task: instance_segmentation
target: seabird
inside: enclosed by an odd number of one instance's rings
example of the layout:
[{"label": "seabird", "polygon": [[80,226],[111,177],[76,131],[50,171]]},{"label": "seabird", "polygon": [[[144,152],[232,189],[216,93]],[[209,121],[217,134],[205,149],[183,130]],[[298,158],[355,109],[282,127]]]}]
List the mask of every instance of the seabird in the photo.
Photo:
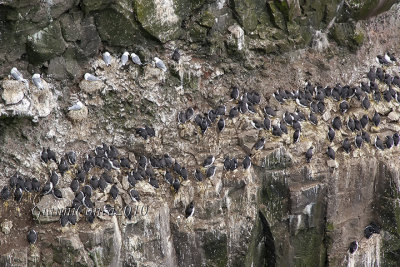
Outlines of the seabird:
[{"label": "seabird", "polygon": [[212,110],[209,111],[207,115],[208,119],[213,123],[214,123],[218,116],[217,117],[216,111],[212,109]]},{"label": "seabird", "polygon": [[400,136],[396,131],[396,134],[395,132],[393,136],[394,146],[398,146],[400,140]]},{"label": "seabird", "polygon": [[261,97],[259,93],[254,91],[252,92],[251,92],[247,94],[248,98],[249,101],[254,105],[258,105],[260,103],[261,99]]},{"label": "seabird", "polygon": [[351,144],[348,138],[345,138],[342,144],[342,148],[347,152],[345,153],[350,153],[351,149]]},{"label": "seabird", "polygon": [[325,111],[325,103],[321,101],[322,102],[319,102],[317,103],[318,113],[323,114]]},{"label": "seabird", "polygon": [[118,189],[115,183],[111,188],[109,192],[109,193],[114,200],[118,197],[119,190]]},{"label": "seabird", "polygon": [[379,137],[380,136],[376,136],[375,143],[375,147],[379,150],[384,150],[384,145],[382,141]]},{"label": "seabird", "polygon": [[211,155],[209,156],[205,159],[203,163],[203,167],[207,168],[211,166],[214,162],[215,161],[215,157]]},{"label": "seabird", "polygon": [[28,243],[32,245],[36,243],[37,239],[37,234],[35,230],[31,229],[28,233],[27,235],[27,239]]},{"label": "seabird", "polygon": [[49,181],[46,183],[45,184],[42,190],[42,194],[45,195],[50,194],[52,192],[53,188],[53,183]]},{"label": "seabird", "polygon": [[222,105],[218,106],[215,110],[217,115],[220,116],[221,116],[225,115],[226,111],[226,106]]},{"label": "seabird", "polygon": [[23,192],[21,188],[19,187],[15,189],[14,194],[14,200],[18,202],[21,200]]},{"label": "seabird", "polygon": [[133,201],[135,202],[139,202],[140,200],[139,192],[136,190],[135,189],[131,189],[129,192],[130,196],[132,200]]},{"label": "seabird", "polygon": [[130,168],[130,162],[128,158],[126,157],[120,159],[120,163],[121,167],[126,168]]},{"label": "seabird", "polygon": [[47,163],[49,159],[48,160],[48,155],[47,151],[43,146],[43,149],[41,153],[41,160],[46,163]]},{"label": "seabird", "polygon": [[393,137],[391,136],[386,136],[385,143],[386,148],[389,149],[393,147],[394,143]]},{"label": "seabird", "polygon": [[75,213],[72,213],[68,215],[68,219],[69,223],[72,223],[70,224],[75,225],[77,221],[77,217]]},{"label": "seabird", "polygon": [[370,106],[370,102],[367,94],[362,101],[362,107],[366,110],[368,110]]},{"label": "seabird", "polygon": [[92,190],[93,190],[91,186],[89,185],[85,185],[82,190],[82,194],[83,193],[85,197],[89,197],[89,199],[92,195]]},{"label": "seabird", "polygon": [[47,150],[48,160],[52,160],[57,163],[56,155],[54,151],[53,151],[49,148],[47,148]]},{"label": "seabird", "polygon": [[242,165],[244,167],[242,168],[246,170],[250,168],[251,166],[251,158],[248,156],[246,156],[243,160]]},{"label": "seabird", "polygon": [[356,252],[358,248],[358,243],[357,241],[353,241],[353,243],[352,241],[349,247],[349,252],[352,254]]},{"label": "seabird", "polygon": [[263,126],[264,124],[264,129],[269,130],[270,130],[271,126],[271,122],[269,118],[267,117],[264,118]]},{"label": "seabird", "polygon": [[137,65],[141,66],[142,64],[141,60],[140,60],[139,56],[134,53],[131,53],[131,58],[134,64],[135,63]]},{"label": "seabird", "polygon": [[388,63],[393,63],[389,54],[387,53],[385,53],[384,58]]},{"label": "seabird", "polygon": [[140,167],[145,168],[146,168],[147,164],[147,159],[144,155],[140,155],[139,158],[138,163]]},{"label": "seabird", "polygon": [[98,178],[95,176],[93,176],[90,181],[89,183],[93,190],[97,190],[99,186],[99,178]]},{"label": "seabird", "polygon": [[292,125],[293,123],[293,118],[290,114],[290,113],[286,111],[283,117],[284,121],[289,125]]},{"label": "seabird", "polygon": [[158,180],[153,177],[150,177],[149,180],[149,184],[153,186],[155,188],[159,188]]},{"label": "seabird", "polygon": [[225,120],[222,118],[220,118],[217,125],[218,127],[219,132],[221,132],[225,127]]},{"label": "seabird", "polygon": [[260,139],[255,143],[253,147],[255,150],[259,150],[263,149],[263,148],[265,144],[265,138],[262,138]]},{"label": "seabird", "polygon": [[180,176],[181,176],[183,180],[187,180],[188,178],[188,172],[186,168],[184,167],[182,167],[180,171]]},{"label": "seabird", "polygon": [[327,154],[330,159],[335,160],[335,151],[329,146],[328,145]]},{"label": "seabird", "polygon": [[381,94],[380,94],[379,90],[376,90],[373,95],[373,97],[376,102],[380,102],[381,98]]},{"label": "seabird", "polygon": [[273,125],[272,128],[272,134],[275,136],[282,136],[282,131],[280,127],[281,126],[275,125]]},{"label": "seabird", "polygon": [[9,199],[11,193],[8,187],[9,186],[4,186],[0,194],[2,200],[4,201],[8,200],[8,197]]},{"label": "seabird", "polygon": [[230,110],[229,115],[229,116],[231,119],[237,117],[239,114],[238,108],[236,107],[234,107]]},{"label": "seabird", "polygon": [[40,181],[35,178],[33,178],[32,181],[32,189],[34,192],[38,192],[40,191],[40,187],[41,185]]},{"label": "seabird", "polygon": [[195,211],[193,200],[192,203],[191,201],[187,207],[186,206],[185,213],[185,218],[189,218],[190,217],[194,214],[194,209]]},{"label": "seabird", "polygon": [[163,61],[157,57],[154,58],[155,62],[155,66],[165,72],[167,71],[167,69]]},{"label": "seabird", "polygon": [[32,190],[32,182],[28,177],[25,181],[24,186],[24,190],[27,192],[31,192]]},{"label": "seabird", "polygon": [[312,101],[310,105],[311,112],[316,113],[318,112],[318,106],[317,101]]},{"label": "seabird", "polygon": [[39,90],[43,90],[44,88],[43,84],[41,80],[40,74],[36,73],[32,76],[32,80],[35,85]]},{"label": "seabird", "polygon": [[385,90],[383,93],[383,97],[385,100],[385,101],[389,103],[390,101],[391,103],[392,97],[393,99],[391,92],[389,90]]},{"label": "seabird", "polygon": [[280,128],[283,133],[288,134],[288,130],[286,125],[283,120],[282,122],[281,120],[280,124]]},{"label": "seabird", "polygon": [[390,64],[389,63],[385,58],[384,56],[380,55],[379,54],[376,58],[377,63],[384,65]]},{"label": "seabird", "polygon": [[206,177],[208,178],[212,178],[214,175],[216,171],[216,166],[212,165],[214,166],[209,167],[206,172]]},{"label": "seabird", "polygon": [[370,143],[371,142],[370,137],[368,133],[369,132],[362,131],[362,135],[361,135],[363,139],[366,143]]},{"label": "seabird", "polygon": [[95,218],[95,212],[92,210],[88,210],[88,212],[86,214],[86,221],[90,222],[88,223],[93,223]]},{"label": "seabird", "polygon": [[50,177],[50,182],[54,185],[52,186],[57,186],[57,185],[59,181],[59,177],[55,171],[53,169]]},{"label": "seabird", "polygon": [[176,48],[173,53],[172,56],[172,60],[176,61],[174,62],[179,62],[180,58],[180,53],[178,48]]},{"label": "seabird", "polygon": [[106,66],[110,66],[111,64],[111,56],[109,52],[105,52],[104,54],[103,52],[103,59],[106,65]]},{"label": "seabird", "polygon": [[23,79],[23,75],[18,71],[16,67],[14,67],[12,68],[10,73],[13,78],[18,81],[27,82],[25,81],[27,80]]},{"label": "seabird", "polygon": [[53,188],[53,196],[57,199],[62,199],[63,197],[61,190],[58,188]]},{"label": "seabird", "polygon": [[179,190],[180,186],[181,186],[180,181],[178,178],[175,178],[174,182],[172,184],[173,188],[174,188],[176,194]]},{"label": "seabird", "polygon": [[367,226],[364,230],[364,236],[368,239],[374,234],[378,234],[380,233],[380,229],[375,223],[371,223],[371,224]]},{"label": "seabird", "polygon": [[66,157],[69,164],[74,165],[75,165],[77,156],[76,157],[76,153],[74,151],[70,151],[66,153],[65,157]]},{"label": "seabird", "polygon": [[267,105],[264,109],[265,114],[269,116],[270,117],[275,117],[276,115],[276,111],[270,107],[268,106]]},{"label": "seabird", "polygon": [[341,117],[336,116],[332,121],[332,127],[336,130],[340,130],[342,125],[340,118]]},{"label": "seabird", "polygon": [[379,113],[375,111],[375,113],[372,119],[373,122],[376,127],[378,127],[380,123],[381,119],[379,114],[377,114]]},{"label": "seabird", "polygon": [[342,114],[346,113],[349,108],[349,105],[347,101],[342,101],[339,106],[340,110]]},{"label": "seabird", "polygon": [[231,91],[230,95],[233,100],[237,100],[239,97],[239,90],[237,86],[233,86]]},{"label": "seabird", "polygon": [[306,152],[305,155],[307,163],[310,163],[313,156],[313,149],[315,149],[311,146]]},{"label": "seabird", "polygon": [[64,175],[65,172],[68,171],[69,167],[67,161],[66,162],[65,158],[61,158],[60,162],[58,166],[58,169],[62,176],[63,175]]},{"label": "seabird", "polygon": [[168,171],[166,171],[164,175],[164,178],[168,184],[169,183],[171,186],[173,182],[173,178],[170,172]]},{"label": "seabird", "polygon": [[[101,191],[104,191],[107,186],[107,182],[106,181],[103,177],[100,177],[98,187]],[[129,183],[129,178],[128,181]]]},{"label": "seabird", "polygon": [[75,102],[72,106],[68,107],[68,111],[74,111],[81,110],[84,106],[84,104],[80,101],[79,100]]},{"label": "seabird", "polygon": [[318,119],[316,115],[314,114],[316,113],[310,112],[309,117],[310,123],[314,125],[318,125]]},{"label": "seabird", "polygon": [[203,180],[203,175],[199,169],[196,169],[194,173],[194,176],[196,180],[201,181]]},{"label": "seabird", "polygon": [[367,75],[367,76],[370,81],[375,81],[376,77],[376,72],[374,68],[372,67],[371,67]]},{"label": "seabird", "polygon": [[121,65],[124,66],[126,65],[129,59],[129,52],[125,51],[122,55],[120,61],[121,59]]},{"label": "seabird", "polygon": [[245,114],[248,110],[248,103],[244,101],[240,100],[238,104],[238,108],[240,112],[240,113]]},{"label": "seabird", "polygon": [[181,165],[177,162],[175,162],[173,169],[177,174],[180,174],[182,168]]},{"label": "seabird", "polygon": [[132,207],[128,205],[124,207],[124,214],[127,219],[130,220],[132,219]]},{"label": "seabird", "polygon": [[361,135],[357,135],[355,138],[355,145],[357,148],[361,148],[363,141],[363,139]]},{"label": "seabird", "polygon": [[349,118],[347,124],[347,128],[352,132],[356,131],[355,130],[355,121],[351,118]]},{"label": "seabird", "polygon": [[364,128],[365,128],[369,121],[369,119],[367,115],[365,113],[361,119],[360,118],[361,127]]},{"label": "seabird", "polygon": [[280,103],[282,104],[284,103],[284,99],[280,93],[281,92],[277,91],[273,93],[273,97]]},{"label": "seabird", "polygon": [[191,107],[190,107],[186,109],[185,115],[186,121],[192,120],[190,119],[193,117],[194,113],[194,109]]},{"label": "seabird", "polygon": [[299,130],[295,130],[295,132],[293,134],[293,143],[297,143],[299,141],[300,137],[300,131]]},{"label": "seabird", "polygon": [[100,78],[93,75],[89,73],[85,73],[84,78],[86,81],[98,81],[102,80]]},{"label": "seabird", "polygon": [[254,119],[250,122],[254,128],[258,130],[261,129],[265,128],[264,127],[263,122],[262,122],[258,120]]}]

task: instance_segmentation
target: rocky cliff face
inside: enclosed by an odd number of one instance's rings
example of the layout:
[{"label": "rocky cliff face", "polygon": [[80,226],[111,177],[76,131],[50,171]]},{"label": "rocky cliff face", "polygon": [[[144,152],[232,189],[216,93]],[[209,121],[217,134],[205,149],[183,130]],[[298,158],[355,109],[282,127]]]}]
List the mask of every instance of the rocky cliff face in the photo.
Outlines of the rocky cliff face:
[{"label": "rocky cliff face", "polygon": [[[281,105],[271,95],[277,89],[296,90],[303,87],[306,80],[323,85],[356,84],[363,81],[377,54],[399,51],[400,6],[392,1],[252,1],[245,0],[217,1],[167,1],[73,0],[67,1],[3,1],[0,6],[1,117],[0,121],[2,188],[16,171],[27,177],[35,177],[44,183],[57,165],[40,162],[41,147],[52,147],[59,157],[72,150],[78,154],[78,164],[60,179],[64,200],[55,200],[53,196],[24,193],[22,202],[0,200],[0,261],[3,266],[335,266],[397,266],[400,261],[398,256],[399,228],[399,176],[396,164],[397,148],[379,153],[371,143],[347,155],[340,149],[342,138],[352,135],[345,130],[337,132],[337,141],[333,145],[337,156],[335,161],[328,161],[325,151],[328,144],[326,137],[327,126],[338,111],[337,103],[330,100],[326,102],[327,111],[319,117],[319,125],[304,124],[300,143],[292,144],[292,130],[281,138],[273,137],[270,133],[253,129],[250,122],[254,117],[262,119],[262,108],[267,104],[278,110],[279,120],[285,110],[294,111],[297,105],[293,102]],[[188,180],[184,181],[177,194],[162,179],[163,172],[155,170],[161,187],[156,189],[143,180],[134,187],[140,192],[141,201],[135,204],[129,197],[126,170],[111,170],[113,180],[121,192],[115,201],[109,195],[98,192],[94,196],[96,208],[110,202],[119,211],[128,204],[136,211],[131,221],[122,216],[99,216],[92,225],[82,215],[75,226],[60,227],[58,215],[37,216],[37,210],[70,206],[75,194],[68,187],[87,154],[102,143],[112,144],[136,166],[139,155],[153,156],[168,153],[190,171]],[[229,96],[231,86],[238,86],[241,92],[256,90],[262,97],[255,115],[242,115],[232,120],[227,119],[225,129],[219,133],[215,125],[202,134],[193,122],[177,124],[178,112],[192,106],[196,113],[202,113],[221,104],[234,105]],[[371,137],[399,131],[398,103],[372,103],[369,116],[377,109],[385,118],[379,128],[371,128]],[[215,176],[200,182],[194,179],[193,172],[208,155],[215,155],[217,170]],[[46,88],[40,91],[31,83],[20,83],[7,76],[15,65],[28,80],[34,72],[42,73]],[[222,170],[225,156],[240,158],[252,153],[252,167],[248,170],[238,169],[233,172]],[[137,53],[146,65],[139,67],[130,62],[128,67],[120,68],[118,58],[125,50]],[[145,140],[137,135],[135,129],[148,124],[156,129],[156,137]],[[381,227],[381,234],[363,238],[364,227],[373,221]],[[169,69],[166,73],[156,68],[151,61],[154,55],[163,59]],[[254,153],[252,147],[261,135],[268,137],[264,150]],[[37,244],[29,246],[25,234],[33,227],[38,233]],[[71,100],[77,98],[85,104],[80,111],[68,111]],[[107,50],[113,55],[111,66],[105,66],[99,52]],[[313,160],[307,165],[303,154],[312,144],[315,148]],[[82,77],[86,71],[103,78],[98,82],[86,82]],[[192,200],[195,204],[194,216],[186,219],[184,210]],[[359,250],[354,254],[347,253],[348,245],[355,240],[359,241]],[[360,105],[353,101],[350,115],[362,115]],[[176,47],[183,53],[179,62],[172,61],[171,56]],[[398,75],[397,65],[385,69],[389,74]],[[95,169],[90,175],[99,175],[101,170]],[[390,7],[388,12],[375,16]]]}]

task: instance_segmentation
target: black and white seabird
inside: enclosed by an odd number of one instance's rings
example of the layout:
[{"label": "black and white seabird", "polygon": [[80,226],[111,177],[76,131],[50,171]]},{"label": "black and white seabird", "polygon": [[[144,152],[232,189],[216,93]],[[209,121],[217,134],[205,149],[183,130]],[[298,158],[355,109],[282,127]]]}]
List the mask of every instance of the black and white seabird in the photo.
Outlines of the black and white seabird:
[{"label": "black and white seabird", "polygon": [[177,178],[175,178],[173,184],[172,182],[172,186],[174,189],[175,193],[177,193],[179,191],[181,184],[179,179]]},{"label": "black and white seabird", "polygon": [[14,192],[14,199],[17,203],[18,202],[21,200],[23,193],[22,189],[23,188],[17,187]]},{"label": "black and white seabird", "polygon": [[310,147],[306,152],[306,159],[307,163],[310,163],[313,156],[313,151],[314,147]]},{"label": "black and white seabird", "polygon": [[186,168],[184,167],[182,167],[180,171],[180,176],[181,176],[183,180],[187,180],[188,178],[188,172]]},{"label": "black and white seabird", "polygon": [[263,149],[263,148],[265,144],[265,138],[262,138],[260,139],[255,143],[253,147],[255,150],[259,150]]},{"label": "black and white seabird", "polygon": [[349,118],[347,124],[347,128],[352,132],[356,131],[355,130],[355,121],[351,118]]},{"label": "black and white seabird", "polygon": [[288,130],[286,125],[284,121],[281,121],[280,124],[280,128],[283,133],[288,134]]},{"label": "black and white seabird", "polygon": [[379,150],[384,150],[384,145],[382,141],[379,137],[380,136],[376,136],[375,143],[375,147]]},{"label": "black and white seabird", "polygon": [[261,120],[254,119],[250,122],[255,129],[259,130],[264,128],[264,126],[263,122],[259,121]]},{"label": "black and white seabird", "polygon": [[43,147],[43,149],[41,153],[41,160],[46,163],[49,161],[48,156],[48,154],[46,148]]},{"label": "black and white seabird", "polygon": [[61,226],[64,227],[65,227],[69,224],[68,215],[69,214],[61,214],[60,219],[59,221]]},{"label": "black and white seabird", "polygon": [[360,119],[361,127],[364,128],[366,127],[369,121],[368,115],[364,114],[362,118]]},{"label": "black and white seabird", "polygon": [[350,243],[349,250],[350,253],[353,254],[357,251],[358,247],[358,242],[356,241],[354,241]]},{"label": "black and white seabird", "polygon": [[226,107],[227,106],[222,105],[218,106],[215,110],[217,115],[220,116],[224,116],[226,112]]},{"label": "black and white seabird", "polygon": [[367,226],[364,230],[364,234],[365,238],[369,239],[373,234],[379,234],[380,232],[380,228],[374,223],[369,223],[371,224]]},{"label": "black and white seabird", "polygon": [[134,202],[139,202],[140,200],[140,196],[138,191],[134,189],[131,189],[129,193],[131,198]]},{"label": "black and white seabird", "polygon": [[384,98],[387,103],[388,101],[388,103],[392,101],[393,97],[390,91],[389,90],[385,90],[383,93],[383,98]]},{"label": "black and white seabird", "polygon": [[346,153],[350,153],[351,149],[351,144],[348,138],[345,138],[342,144],[342,147]]},{"label": "black and white seabird", "polygon": [[212,165],[214,166],[209,167],[206,172],[206,177],[208,178],[212,178],[214,175],[216,171],[216,166]]},{"label": "black and white seabird", "polygon": [[325,111],[325,103],[321,101],[317,103],[318,112],[319,114],[323,114]]},{"label": "black and white seabird", "polygon": [[66,160],[64,159],[66,158],[61,158],[60,162],[58,166],[58,169],[62,176],[63,174],[64,176],[64,174],[67,170],[68,172],[69,166]]},{"label": "black and white seabird", "polygon": [[377,88],[376,92],[375,90],[373,94],[373,100],[374,98],[375,102],[380,102],[381,98],[381,94]]},{"label": "black and white seabird", "polygon": [[248,156],[246,156],[243,160],[242,165],[244,167],[242,168],[246,170],[250,168],[251,166],[251,158]]},{"label": "black and white seabird", "polygon": [[196,169],[194,173],[194,176],[197,181],[202,181],[203,179],[203,175],[199,169]]},{"label": "black and white seabird", "polygon": [[317,126],[318,124],[318,119],[315,113],[311,112],[310,111],[309,118],[310,123]]},{"label": "black and white seabird", "polygon": [[159,189],[159,184],[157,179],[153,177],[150,177],[149,180],[149,184],[153,186],[153,187],[157,189],[158,187]]},{"label": "black and white seabird", "polygon": [[53,196],[57,199],[62,199],[63,197],[61,190],[59,188],[55,188],[54,186],[53,191]]},{"label": "black and white seabird", "polygon": [[326,152],[329,158],[333,160],[335,160],[335,152],[329,145],[327,151],[328,152]]},{"label": "black and white seabird", "polygon": [[180,52],[178,48],[176,48],[173,53],[171,58],[176,62],[179,62],[180,58]]},{"label": "black and white seabird", "polygon": [[73,224],[71,225],[76,225],[77,220],[77,216],[76,213],[72,213],[68,215],[68,219],[69,223]]},{"label": "black and white seabird", "polygon": [[54,151],[53,151],[49,148],[47,148],[47,150],[48,160],[52,160],[57,163],[56,155]]},{"label": "black and white seabird", "polygon": [[355,138],[355,145],[357,148],[361,148],[363,141],[363,139],[361,135],[357,135]]},{"label": "black and white seabird", "polygon": [[398,146],[398,145],[400,141],[400,136],[397,132],[393,134],[393,136],[394,146]]},{"label": "black and white seabird", "polygon": [[119,191],[115,183],[111,188],[109,192],[109,193],[114,200],[118,197]]},{"label": "black and white seabird", "polygon": [[28,243],[32,245],[36,243],[37,239],[37,234],[35,230],[33,229],[32,229],[28,232],[27,237],[27,239]]},{"label": "black and white seabird", "polygon": [[340,110],[342,114],[346,113],[349,108],[349,106],[348,102],[344,100],[344,101],[341,102],[339,106]]},{"label": "black and white seabird", "polygon": [[230,95],[233,100],[237,100],[239,97],[239,90],[237,86],[233,86],[231,91]]},{"label": "black and white seabird", "polygon": [[24,187],[23,187],[26,192],[31,192],[32,190],[32,183],[31,179],[27,178],[26,178],[24,183]]},{"label": "black and white seabird", "polygon": [[355,127],[355,131],[359,131],[362,130],[362,126],[360,121],[359,120],[355,118],[354,121]]},{"label": "black and white seabird", "polygon": [[219,132],[223,132],[222,131],[225,127],[225,122],[224,118],[220,118],[217,124],[217,125]]},{"label": "black and white seabird", "polygon": [[67,152],[65,156],[66,156],[67,160],[70,165],[75,165],[77,157],[75,152],[74,151],[71,151]]},{"label": "black and white seabird", "polygon": [[388,136],[386,136],[385,143],[385,145],[387,149],[391,149],[393,147],[394,143],[393,137],[390,135]]},{"label": "black and white seabird", "polygon": [[342,126],[342,123],[340,117],[336,116],[332,121],[332,127],[336,130],[340,130]]},{"label": "black and white seabird", "polygon": [[9,198],[11,193],[9,188],[8,186],[4,186],[2,190],[1,191],[0,196],[3,201],[7,201]]},{"label": "black and white seabird", "polygon": [[[104,192],[104,191],[108,184],[105,179],[101,176],[99,180],[98,188],[102,191]],[[129,180],[128,181],[129,183]]]},{"label": "black and white seabird", "polygon": [[311,112],[316,113],[318,113],[318,106],[317,101],[312,101],[310,105],[310,108]]},{"label": "black and white seabird", "polygon": [[85,196],[83,199],[83,201],[82,201],[85,207],[89,209],[93,209],[94,205],[94,204],[91,200],[89,196]]},{"label": "black and white seabird", "polygon": [[93,196],[92,195],[92,190],[93,190],[91,186],[89,185],[85,185],[82,190],[82,191],[84,195],[84,196],[89,197]]},{"label": "black and white seabird", "polygon": [[264,129],[269,130],[270,130],[271,126],[271,122],[269,118],[267,117],[265,117],[263,122],[264,126]]},{"label": "black and white seabird", "polygon": [[289,112],[287,111],[286,111],[283,117],[284,120],[286,124],[291,125],[293,124],[293,118]]},{"label": "black and white seabird", "polygon": [[367,75],[368,79],[371,81],[375,81],[376,77],[376,72],[375,68],[371,67]]},{"label": "black and white seabird", "polygon": [[267,116],[271,117],[275,117],[276,115],[276,111],[272,108],[270,106],[266,106],[264,109],[264,112]]},{"label": "black and white seabird", "polygon": [[213,123],[214,123],[218,116],[215,110],[211,109],[208,113],[207,115],[209,120]]},{"label": "black and white seabird", "polygon": [[369,132],[363,131],[362,130],[362,135],[361,135],[364,141],[369,144],[370,143],[371,143],[370,137],[368,133]]},{"label": "black and white seabird", "polygon": [[238,110],[241,112],[239,113],[245,114],[248,110],[248,103],[244,101],[240,100],[238,104]]},{"label": "black and white seabird", "polygon": [[377,63],[384,65],[386,65],[390,64],[390,62],[386,60],[385,56],[380,55],[379,54],[376,58]]},{"label": "black and white seabird", "polygon": [[90,181],[90,186],[91,186],[93,190],[97,190],[99,185],[99,178],[98,178],[95,176],[93,176]]},{"label": "black and white seabird", "polygon": [[32,189],[33,191],[38,193],[40,190],[40,185],[41,185],[39,180],[35,178],[33,178],[32,181]]},{"label": "black and white seabird", "polygon": [[124,214],[127,219],[130,220],[132,219],[132,207],[128,205],[127,204],[124,208]]},{"label": "black and white seabird", "polygon": [[335,135],[335,131],[329,126],[328,132],[327,137],[328,135],[328,139],[331,143],[334,139]]},{"label": "black and white seabird", "polygon": [[168,171],[166,171],[164,175],[164,177],[165,181],[171,185],[172,185],[173,181],[173,179],[172,174]]},{"label": "black and white seabird", "polygon": [[373,122],[376,127],[378,127],[380,123],[381,119],[379,113],[375,111],[375,113],[372,119]]},{"label": "black and white seabird", "polygon": [[229,117],[232,119],[238,116],[239,115],[239,111],[237,107],[233,107],[229,112]]},{"label": "black and white seabird", "polygon": [[187,207],[186,206],[185,213],[185,218],[189,218],[189,217],[193,216],[195,210],[193,200],[192,203],[191,201]]},{"label": "black and white seabird", "polygon": [[53,188],[53,183],[50,181],[49,181],[46,183],[45,184],[42,190],[42,194],[45,195],[50,194],[52,192]]},{"label": "black and white seabird", "polygon": [[282,131],[279,125],[273,125],[272,128],[272,134],[275,136],[282,136]]},{"label": "black and white seabird", "polygon": [[295,130],[293,134],[293,143],[297,143],[299,141],[300,137],[300,130]]},{"label": "black and white seabird", "polygon": [[209,156],[205,159],[203,163],[203,167],[207,168],[213,164],[215,160],[215,157],[211,155]]}]

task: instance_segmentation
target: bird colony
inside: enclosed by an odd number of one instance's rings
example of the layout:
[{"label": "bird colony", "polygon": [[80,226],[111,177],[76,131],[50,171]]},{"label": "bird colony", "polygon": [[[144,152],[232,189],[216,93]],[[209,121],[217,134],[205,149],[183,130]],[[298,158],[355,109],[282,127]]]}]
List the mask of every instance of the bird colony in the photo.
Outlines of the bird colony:
[{"label": "bird colony", "polygon": [[[327,133],[322,137],[328,145],[316,154],[314,145],[309,146],[304,152],[304,162],[311,163],[315,157],[324,157],[328,160],[335,160],[337,153],[350,154],[367,146],[375,147],[379,151],[394,149],[400,144],[400,134],[396,131],[380,131],[381,121],[392,122],[390,111],[396,111],[400,105],[400,77],[390,71],[399,66],[393,53],[377,56],[377,66],[371,66],[364,79],[357,84],[347,84],[321,85],[316,82],[307,81],[304,87],[297,90],[277,90],[272,95],[262,97],[259,92],[233,86],[230,92],[230,101],[207,111],[195,111],[191,106],[179,112],[177,118],[178,128],[188,124],[194,124],[203,136],[207,131],[223,132],[227,119],[235,123],[240,116],[245,116],[249,122],[258,132],[258,138],[245,157],[239,159],[233,156],[218,160],[223,162],[223,170],[217,167],[215,155],[210,155],[205,158],[201,166],[189,170],[169,154],[157,155],[136,155],[135,164],[125,155],[121,155],[115,146],[103,143],[88,154],[78,156],[71,150],[61,157],[49,148],[43,148],[40,157],[44,164],[56,163],[57,169],[49,168],[47,180],[25,177],[17,172],[10,178],[9,183],[1,191],[1,201],[14,201],[16,206],[26,195],[35,194],[41,196],[52,194],[55,199],[63,199],[63,194],[58,185],[66,172],[73,172],[74,178],[69,186],[75,195],[71,207],[75,212],[61,215],[59,220],[62,227],[78,223],[93,223],[99,215],[92,210],[101,208],[108,215],[115,215],[113,203],[120,193],[127,194],[133,202],[141,202],[141,192],[134,187],[139,183],[147,183],[157,190],[161,186],[171,187],[171,194],[177,194],[186,180],[191,179],[199,183],[211,178],[219,171],[231,172],[236,171],[247,171],[251,166],[253,157],[262,150],[268,141],[279,142],[280,138],[288,136],[293,144],[302,142],[304,128],[313,129],[317,127],[323,127]],[[139,67],[144,66],[139,56],[134,53],[124,52],[120,58],[120,66],[126,66],[131,61]],[[146,140],[158,135],[150,125],[135,129],[137,136]],[[94,191],[109,196],[106,205],[97,208]],[[369,238],[374,234],[379,234],[380,228],[372,223],[365,228],[365,237]],[[194,216],[195,202],[191,201],[182,214],[187,218]],[[167,67],[160,58],[155,57],[152,65],[166,73]],[[13,68],[10,75],[16,80],[27,83],[18,70]],[[28,242],[34,244],[37,239],[37,232],[32,228],[27,235]],[[39,74],[33,74],[32,81],[38,89],[43,88]],[[127,220],[132,219],[132,207],[126,204],[123,213]],[[83,78],[89,82],[102,80],[92,74],[86,73]],[[112,58],[109,52],[104,52],[103,57],[105,65],[110,66]],[[84,105],[77,99],[68,110],[79,110]],[[121,177],[126,177],[129,184],[128,191],[121,188]],[[349,247],[349,252],[354,253],[358,247],[358,241],[353,241]],[[181,53],[176,49],[171,58],[179,63]],[[388,105],[392,106],[388,111],[381,108]],[[262,104],[263,98],[269,100]],[[328,111],[331,116],[325,116]]]}]

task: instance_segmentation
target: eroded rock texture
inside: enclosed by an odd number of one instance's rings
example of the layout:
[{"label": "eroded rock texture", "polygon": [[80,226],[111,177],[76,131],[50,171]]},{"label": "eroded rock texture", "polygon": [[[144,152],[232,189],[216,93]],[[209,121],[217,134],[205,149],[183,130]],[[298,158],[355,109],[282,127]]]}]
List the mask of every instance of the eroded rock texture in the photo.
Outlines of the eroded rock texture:
[{"label": "eroded rock texture", "polygon": [[[79,162],[62,176],[58,185],[65,199],[56,201],[52,195],[41,196],[35,193],[24,193],[21,202],[0,200],[0,266],[361,266],[397,266],[400,261],[398,254],[399,232],[399,176],[397,168],[398,147],[378,152],[373,144],[375,136],[384,137],[399,131],[399,106],[397,102],[373,102],[366,112],[357,101],[352,98],[350,111],[343,118],[367,114],[371,118],[376,110],[383,116],[380,127],[368,127],[372,141],[346,155],[341,147],[343,138],[356,136],[344,128],[336,133],[335,141],[330,145],[325,134],[333,117],[339,114],[338,102],[326,100],[326,111],[318,117],[318,127],[305,121],[299,143],[292,144],[293,129],[281,137],[273,137],[269,131],[253,129],[252,119],[263,119],[262,108],[267,104],[279,111],[272,124],[281,120],[285,110],[292,112],[299,108],[309,115],[309,108],[300,108],[293,100],[281,105],[271,96],[274,91],[281,89],[293,91],[304,88],[304,81],[333,86],[337,83],[355,85],[367,80],[366,75],[372,65],[378,66],[374,56],[390,51],[399,54],[400,6],[392,1],[281,1],[232,0],[202,1],[161,0],[141,1],[102,0],[100,1],[3,1],[0,5],[0,70],[2,74],[0,113],[1,188],[9,182],[9,178],[17,171],[26,177],[36,177],[44,184],[58,164],[40,162],[41,147],[51,147],[60,159],[67,151],[76,151]],[[164,171],[154,170],[161,188],[155,189],[145,180],[136,182],[135,189],[140,193],[141,201],[134,203],[128,194],[127,169],[109,171],[120,194],[115,200],[109,196],[110,184],[103,193],[97,191],[92,195],[97,209],[110,202],[120,213],[127,204],[133,206],[134,214],[130,221],[123,216],[100,215],[91,225],[81,214],[75,226],[60,227],[59,215],[37,216],[38,210],[69,206],[74,196],[69,186],[87,154],[103,143],[112,144],[136,167],[140,155],[152,156],[168,154],[189,170],[189,179],[184,181],[176,194],[164,180]],[[240,93],[255,91],[261,94],[261,104],[256,106],[256,114],[243,114],[233,119],[226,118],[225,130],[218,132],[215,122],[203,135],[194,121],[178,124],[178,112],[192,106],[197,115],[226,103],[228,112],[236,103],[229,96],[232,86],[238,86]],[[205,172],[201,165],[208,155],[215,155],[216,175],[199,183],[192,175],[196,167]],[[242,159],[252,154],[252,167],[248,170],[225,171],[222,164],[226,156]],[[120,67],[119,57],[125,50],[136,53],[145,64]],[[146,125],[154,127],[157,135],[146,140],[138,136],[136,129]],[[378,224],[382,231],[368,239],[364,237],[364,229],[371,221]],[[7,76],[15,65],[29,82],[18,82]],[[29,78],[36,72],[43,74],[44,90],[38,90]],[[26,234],[32,227],[39,234],[36,245],[27,245]],[[261,136],[266,138],[265,148],[255,153],[252,146]],[[155,68],[153,60],[156,55],[167,65],[167,72]],[[304,154],[311,145],[315,148],[312,163],[306,164]],[[195,204],[195,214],[186,220],[185,209],[192,200]],[[71,99],[83,102],[83,109],[68,111]],[[106,49],[112,56],[111,66],[106,66],[100,56]],[[328,160],[325,153],[328,144],[336,151],[336,160]],[[392,76],[399,75],[397,64],[383,67]],[[101,81],[90,82],[83,79],[86,72],[99,76]],[[359,250],[353,254],[348,253],[349,243],[359,241]],[[176,47],[182,55],[178,62],[170,59]],[[103,171],[95,167],[87,177],[100,176]],[[381,92],[387,87],[379,83]]]}]

